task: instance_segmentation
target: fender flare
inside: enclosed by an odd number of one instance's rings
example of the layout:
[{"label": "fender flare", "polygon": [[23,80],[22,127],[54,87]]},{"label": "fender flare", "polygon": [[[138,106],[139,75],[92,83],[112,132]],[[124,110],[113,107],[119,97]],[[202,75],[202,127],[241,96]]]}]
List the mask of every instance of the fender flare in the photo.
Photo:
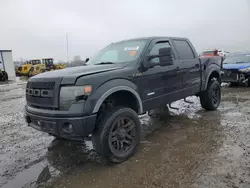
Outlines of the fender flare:
[{"label": "fender flare", "polygon": [[99,110],[102,104],[105,100],[108,97],[112,94],[118,91],[127,91],[131,93],[136,97],[139,109],[138,112],[140,114],[144,113],[143,112],[143,108],[142,101],[138,93],[133,89],[127,86],[118,86],[114,87],[106,91],[98,100],[95,105],[94,110],[93,108],[93,113],[97,113]]},{"label": "fender flare", "polygon": [[205,84],[205,88],[206,90],[208,85],[209,79],[210,77],[213,72],[217,72],[219,75],[220,77],[220,71],[218,69],[214,68],[212,68],[207,75]]}]

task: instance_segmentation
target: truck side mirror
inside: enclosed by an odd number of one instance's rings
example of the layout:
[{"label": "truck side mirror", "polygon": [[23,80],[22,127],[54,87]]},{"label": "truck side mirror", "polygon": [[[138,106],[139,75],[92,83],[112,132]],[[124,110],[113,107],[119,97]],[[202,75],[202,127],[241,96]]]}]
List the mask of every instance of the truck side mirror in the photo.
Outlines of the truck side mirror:
[{"label": "truck side mirror", "polygon": [[159,65],[162,66],[166,66],[173,65],[173,56],[172,49],[171,47],[168,47],[164,48],[160,48],[159,51]]},{"label": "truck side mirror", "polygon": [[85,61],[86,64],[89,60],[89,58],[86,58]]},{"label": "truck side mirror", "polygon": [[[149,68],[151,68],[158,65],[162,66],[166,66],[173,65],[173,55],[171,47],[168,47],[164,48],[160,48],[158,51],[158,55],[154,55],[146,56],[146,59],[144,61],[144,67],[148,69]],[[157,62],[157,63],[152,60],[155,58],[159,58],[159,62]]]}]

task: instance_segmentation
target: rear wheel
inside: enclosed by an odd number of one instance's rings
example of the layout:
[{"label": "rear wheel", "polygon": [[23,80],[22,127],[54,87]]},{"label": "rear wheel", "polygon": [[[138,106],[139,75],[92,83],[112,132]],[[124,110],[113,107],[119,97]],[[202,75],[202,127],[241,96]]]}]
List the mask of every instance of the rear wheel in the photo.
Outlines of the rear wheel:
[{"label": "rear wheel", "polygon": [[136,112],[130,108],[122,107],[116,107],[118,108],[111,109],[106,112],[103,112],[99,117],[97,121],[97,128],[92,135],[92,140],[94,148],[100,155],[108,160],[113,163],[120,163],[125,161],[134,155],[140,142],[140,133],[141,129],[140,125],[140,121]]},{"label": "rear wheel", "polygon": [[221,99],[221,87],[218,81],[216,80],[211,80],[209,83],[207,88],[206,91],[203,91],[200,96],[200,101],[201,105],[205,110],[212,111],[217,109],[220,103]]}]

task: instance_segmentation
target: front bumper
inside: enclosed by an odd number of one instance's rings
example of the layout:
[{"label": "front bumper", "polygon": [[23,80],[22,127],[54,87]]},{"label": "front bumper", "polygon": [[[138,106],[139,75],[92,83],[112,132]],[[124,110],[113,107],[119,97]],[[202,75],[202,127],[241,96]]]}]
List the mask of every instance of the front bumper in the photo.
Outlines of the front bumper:
[{"label": "front bumper", "polygon": [[244,73],[237,70],[223,70],[222,73],[222,82],[234,82],[241,83],[245,81],[250,77],[249,74],[250,73]]},{"label": "front bumper", "polygon": [[[40,131],[48,133],[57,137],[59,137],[71,140],[82,140],[84,136],[85,137],[88,136],[94,131],[96,118],[96,114],[91,115],[82,117],[65,117],[57,116],[56,113],[53,117],[51,116],[47,116],[33,113],[29,111],[28,112],[26,107],[25,112],[25,119],[28,125],[29,126],[34,128]],[[65,132],[65,127],[69,126],[67,125],[71,125],[73,127],[72,132],[66,131]],[[52,109],[50,113],[53,113]]]}]

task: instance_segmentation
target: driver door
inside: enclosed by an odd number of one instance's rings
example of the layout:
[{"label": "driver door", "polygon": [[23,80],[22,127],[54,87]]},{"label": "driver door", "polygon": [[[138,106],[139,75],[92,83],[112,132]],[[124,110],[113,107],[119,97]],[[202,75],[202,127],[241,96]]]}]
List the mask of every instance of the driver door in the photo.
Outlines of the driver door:
[{"label": "driver door", "polygon": [[[171,102],[175,96],[177,91],[180,90],[180,85],[181,85],[177,67],[178,67],[174,61],[173,65],[165,66],[161,66],[157,65],[144,71],[141,76],[137,78],[138,85],[140,90],[143,101],[144,110],[148,110],[154,108],[162,106]],[[166,47],[171,47],[170,41],[162,40],[154,40],[150,45],[148,49],[148,53],[145,55],[159,55],[159,49]],[[159,63],[159,57],[149,60],[155,63]]]}]

